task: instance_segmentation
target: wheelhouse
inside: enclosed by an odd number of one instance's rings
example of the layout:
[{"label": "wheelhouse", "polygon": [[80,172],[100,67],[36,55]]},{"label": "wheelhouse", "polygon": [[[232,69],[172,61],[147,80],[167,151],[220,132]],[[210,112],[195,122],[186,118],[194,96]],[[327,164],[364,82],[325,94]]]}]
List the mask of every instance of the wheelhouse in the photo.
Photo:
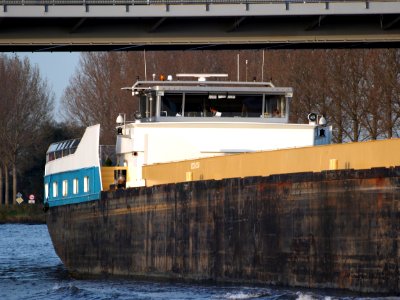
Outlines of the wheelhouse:
[{"label": "wheelhouse", "polygon": [[218,121],[243,122],[287,123],[289,118],[289,102],[292,96],[292,88],[277,88],[271,83],[224,82],[218,81],[201,82],[195,81],[178,81],[170,82],[138,81],[132,88],[132,93],[140,97],[139,108],[141,121],[154,122],[170,122],[189,121],[214,122]]}]

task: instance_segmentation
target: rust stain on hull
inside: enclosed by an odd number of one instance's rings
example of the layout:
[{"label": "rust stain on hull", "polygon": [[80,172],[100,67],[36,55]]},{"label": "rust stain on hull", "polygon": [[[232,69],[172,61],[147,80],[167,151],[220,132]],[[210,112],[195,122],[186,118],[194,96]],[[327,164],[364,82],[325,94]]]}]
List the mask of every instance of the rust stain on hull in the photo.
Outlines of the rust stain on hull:
[{"label": "rust stain on hull", "polygon": [[365,292],[399,293],[400,168],[381,168],[380,169],[335,171],[278,175],[265,177],[253,177],[171,184],[103,193],[100,201],[51,208],[47,216],[48,227],[56,251],[70,272],[74,274],[140,276],[151,278],[169,278],[274,284],[322,288],[329,287]]}]

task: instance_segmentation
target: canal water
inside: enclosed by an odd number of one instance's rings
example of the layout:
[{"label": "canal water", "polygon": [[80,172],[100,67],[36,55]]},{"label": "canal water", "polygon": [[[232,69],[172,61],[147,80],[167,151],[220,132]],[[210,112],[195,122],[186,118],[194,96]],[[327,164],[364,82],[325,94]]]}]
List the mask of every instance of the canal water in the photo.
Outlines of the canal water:
[{"label": "canal water", "polygon": [[368,297],[351,294],[345,294],[330,290],[314,290],[267,287],[220,285],[204,285],[126,280],[78,280],[70,277],[55,253],[45,225],[36,225],[6,224],[0,226],[0,299],[64,299],[144,299],[148,300],[155,299],[194,299],[269,299],[273,300],[284,299],[314,300],[321,299],[331,300],[336,299],[395,299],[395,297]]}]

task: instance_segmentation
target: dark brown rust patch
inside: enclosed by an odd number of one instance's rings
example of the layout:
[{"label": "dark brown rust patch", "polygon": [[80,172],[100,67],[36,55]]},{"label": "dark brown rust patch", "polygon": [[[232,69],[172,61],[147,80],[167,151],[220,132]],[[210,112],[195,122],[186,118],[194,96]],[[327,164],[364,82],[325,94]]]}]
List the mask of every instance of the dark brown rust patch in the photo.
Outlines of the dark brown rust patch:
[{"label": "dark brown rust patch", "polygon": [[48,227],[57,253],[70,271],[77,274],[100,274],[162,278],[281,284],[294,286],[339,288],[365,292],[399,293],[399,241],[400,218],[399,168],[354,170],[291,174],[262,177],[236,178],[217,181],[202,181],[114,191],[102,194],[102,200],[88,203],[51,208],[47,216]]}]

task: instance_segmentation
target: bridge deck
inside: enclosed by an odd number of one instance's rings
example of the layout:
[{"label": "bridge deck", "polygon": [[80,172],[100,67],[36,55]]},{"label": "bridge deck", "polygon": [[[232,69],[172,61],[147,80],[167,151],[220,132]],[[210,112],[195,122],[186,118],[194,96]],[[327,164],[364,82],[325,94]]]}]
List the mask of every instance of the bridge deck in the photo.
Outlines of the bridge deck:
[{"label": "bridge deck", "polygon": [[172,49],[222,48],[315,47],[350,46],[363,47],[398,46],[400,39],[400,1],[304,1],[226,0],[97,0],[0,0],[0,51],[16,51],[20,50],[33,51],[41,50],[64,51],[78,50],[155,49]]}]

